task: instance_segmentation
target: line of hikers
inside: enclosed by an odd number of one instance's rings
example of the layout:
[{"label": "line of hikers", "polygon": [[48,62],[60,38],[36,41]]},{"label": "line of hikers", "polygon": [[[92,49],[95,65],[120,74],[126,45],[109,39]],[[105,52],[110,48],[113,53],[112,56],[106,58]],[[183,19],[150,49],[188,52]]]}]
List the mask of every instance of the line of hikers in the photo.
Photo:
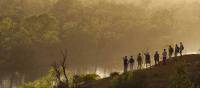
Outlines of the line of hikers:
[{"label": "line of hikers", "polygon": [[[171,45],[170,45],[168,49],[168,53],[167,54],[167,49],[164,49],[162,53],[162,60],[164,65],[166,64],[167,56],[168,54],[169,59],[172,58],[173,53],[175,57],[177,57],[179,53],[181,57],[183,55],[182,53],[184,49],[184,46],[182,42],[180,42],[180,45],[176,44],[174,49]],[[135,58],[134,60],[133,56],[130,56],[130,59],[128,59],[128,56],[126,56],[123,58],[124,66],[124,72],[127,72],[128,70],[129,65],[130,67],[130,71],[133,71],[133,67],[135,63]],[[144,53],[145,61],[146,69],[149,65],[151,68],[151,56],[149,52],[147,51],[148,52]],[[137,69],[142,69],[143,59],[142,60],[142,55],[140,52],[137,57],[138,66]],[[158,64],[160,60],[159,61],[160,57],[160,55],[157,50],[154,55],[154,57],[155,65],[159,65]]]}]

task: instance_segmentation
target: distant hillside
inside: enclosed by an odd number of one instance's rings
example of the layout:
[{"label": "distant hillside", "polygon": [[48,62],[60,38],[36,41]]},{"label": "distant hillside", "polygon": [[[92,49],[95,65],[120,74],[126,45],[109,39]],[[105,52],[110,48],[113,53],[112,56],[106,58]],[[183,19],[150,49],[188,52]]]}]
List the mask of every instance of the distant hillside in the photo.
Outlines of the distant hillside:
[{"label": "distant hillside", "polygon": [[[136,85],[138,86],[133,88],[136,88],[168,88],[171,82],[172,77],[176,76],[175,75],[176,69],[177,71],[177,66],[182,63],[184,63],[186,68],[187,74],[188,77],[191,82],[195,85],[199,85],[200,83],[200,55],[185,55],[185,56],[174,58],[172,59],[177,59],[176,63],[175,61],[171,59],[167,61],[167,65],[162,65],[162,63],[159,64],[159,66],[153,66],[152,69],[138,70],[134,72],[133,71],[134,77],[135,77],[137,82],[133,81],[130,81],[134,84],[131,86],[128,86],[128,88],[132,88],[134,87],[132,86]],[[99,80],[86,85],[85,86],[84,88],[114,88],[117,87],[113,85],[117,83],[114,83],[114,80],[116,79],[110,78],[104,78],[106,79]],[[117,78],[119,78],[123,75],[121,75]],[[132,74],[131,72],[128,74]],[[119,87],[117,88],[121,88],[123,87]],[[130,82],[129,84],[131,84]]]}]

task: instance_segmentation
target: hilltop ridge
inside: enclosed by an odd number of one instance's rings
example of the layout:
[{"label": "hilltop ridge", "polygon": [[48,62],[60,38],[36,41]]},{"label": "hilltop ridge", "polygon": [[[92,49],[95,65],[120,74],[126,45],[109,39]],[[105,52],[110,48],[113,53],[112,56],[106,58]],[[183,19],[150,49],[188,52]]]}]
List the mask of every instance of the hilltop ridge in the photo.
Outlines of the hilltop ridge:
[{"label": "hilltop ridge", "polygon": [[[137,85],[145,85],[142,87],[134,87],[137,88],[168,88],[170,84],[171,80],[171,79],[174,75],[176,70],[177,70],[177,65],[179,65],[181,63],[185,63],[186,67],[187,74],[189,79],[195,84],[200,84],[200,64],[200,55],[198,54],[192,54],[188,55],[185,55],[181,57],[178,57],[170,59],[167,60],[167,64],[163,66],[161,61],[158,66],[153,66],[152,69],[137,70],[133,72],[128,72],[136,75],[133,76],[136,76],[137,80],[144,80],[141,82],[146,82]],[[115,88],[115,86],[113,86],[113,79],[111,78],[106,78],[104,79],[98,80],[84,86],[84,88]],[[145,78],[137,78],[142,75]],[[130,86],[128,86],[128,88],[133,88]],[[118,76],[121,77],[122,75]]]}]

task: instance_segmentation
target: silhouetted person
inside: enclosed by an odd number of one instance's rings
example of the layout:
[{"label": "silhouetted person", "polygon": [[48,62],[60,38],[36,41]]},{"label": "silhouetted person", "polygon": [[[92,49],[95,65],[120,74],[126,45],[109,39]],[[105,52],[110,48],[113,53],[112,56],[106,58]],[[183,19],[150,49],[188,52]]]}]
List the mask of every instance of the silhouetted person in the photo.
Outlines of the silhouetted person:
[{"label": "silhouetted person", "polygon": [[155,65],[158,65],[159,61],[159,54],[157,50],[156,53],[155,52],[154,57]]},{"label": "silhouetted person", "polygon": [[168,50],[169,52],[169,58],[172,58],[172,56],[174,52],[174,50],[172,46],[170,45]]},{"label": "silhouetted person", "polygon": [[178,45],[176,43],[175,48],[175,57],[177,57],[180,49]]},{"label": "silhouetted person", "polygon": [[142,57],[140,52],[137,57],[138,67],[138,69],[142,69]]},{"label": "silhouetted person", "polygon": [[133,56],[131,56],[129,60],[130,66],[130,71],[133,71],[133,67],[135,60],[134,61]]},{"label": "silhouetted person", "polygon": [[151,60],[149,52],[145,53],[144,52],[146,64],[146,68],[147,68],[149,63],[151,69]]},{"label": "silhouetted person", "polygon": [[126,55],[123,59],[124,63],[124,72],[127,72],[128,66],[128,57]]},{"label": "silhouetted person", "polygon": [[182,55],[182,53],[184,49],[184,46],[182,42],[180,42],[180,50],[179,50],[181,57]]},{"label": "silhouetted person", "polygon": [[162,54],[163,56],[163,64],[166,64],[167,57],[167,53],[165,48]]}]

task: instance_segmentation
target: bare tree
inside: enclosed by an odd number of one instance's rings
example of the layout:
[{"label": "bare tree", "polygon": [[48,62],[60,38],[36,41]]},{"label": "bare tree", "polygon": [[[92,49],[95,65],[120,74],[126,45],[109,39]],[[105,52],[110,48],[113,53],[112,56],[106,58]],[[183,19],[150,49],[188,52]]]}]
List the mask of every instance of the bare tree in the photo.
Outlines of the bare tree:
[{"label": "bare tree", "polygon": [[62,55],[62,59],[64,60],[61,61],[61,65],[63,72],[63,74],[65,78],[67,88],[68,86],[69,88],[69,82],[66,72],[66,64],[67,54],[67,50],[66,49],[63,51],[61,51]]},{"label": "bare tree", "polygon": [[[55,72],[55,76],[58,81],[58,86],[57,84],[56,88],[69,88],[69,82],[68,77],[66,71],[66,66],[67,54],[67,50],[63,50],[65,51],[61,50],[62,58],[61,62],[59,64],[55,62],[52,66]],[[62,75],[64,75],[65,81],[64,83],[61,79]]]},{"label": "bare tree", "polygon": [[55,74],[54,72],[55,76],[59,82],[59,83],[62,82],[61,79],[61,73],[59,67],[59,65],[55,62],[52,66],[55,72]]}]

